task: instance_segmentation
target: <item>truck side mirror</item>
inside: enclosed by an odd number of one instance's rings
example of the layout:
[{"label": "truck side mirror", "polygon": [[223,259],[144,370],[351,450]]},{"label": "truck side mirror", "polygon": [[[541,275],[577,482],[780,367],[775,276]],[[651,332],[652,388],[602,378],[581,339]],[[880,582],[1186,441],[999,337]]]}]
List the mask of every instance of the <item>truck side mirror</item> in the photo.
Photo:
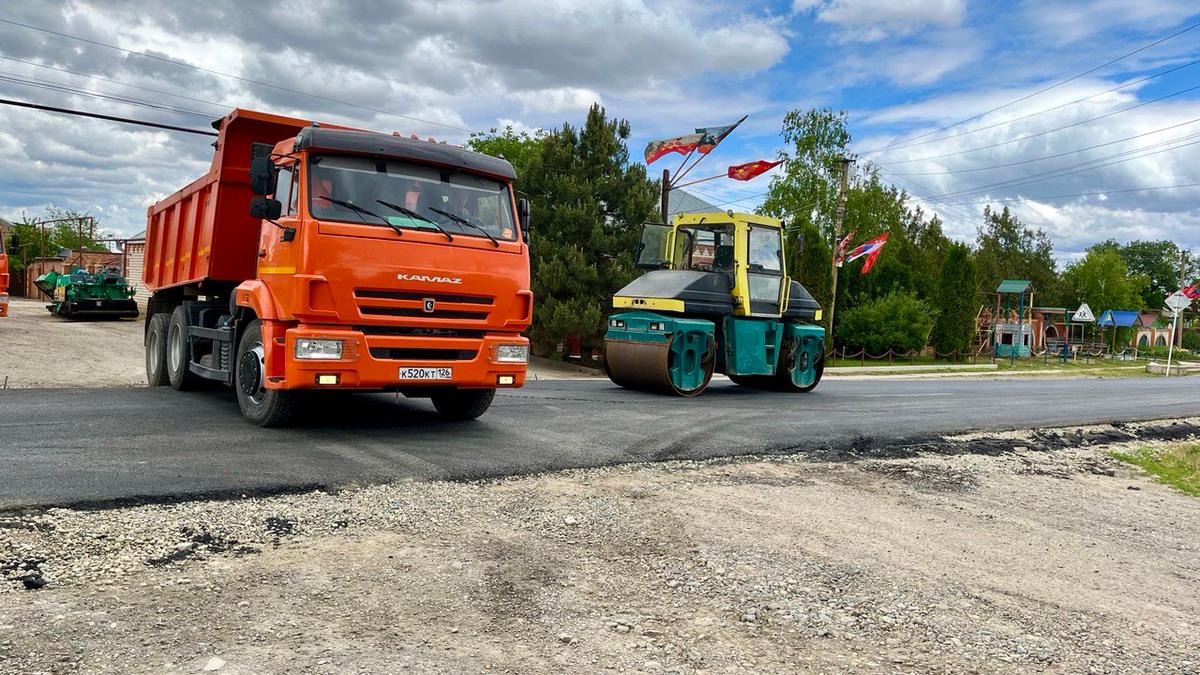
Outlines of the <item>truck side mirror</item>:
[{"label": "truck side mirror", "polygon": [[264,143],[253,143],[251,149],[250,176],[250,185],[252,193],[259,195],[265,195],[274,193],[277,176],[277,170],[270,156],[274,146]]},{"label": "truck side mirror", "polygon": [[282,205],[281,201],[264,197],[256,197],[251,200],[250,209],[250,215],[255,218],[273,221],[278,219],[282,213]]},{"label": "truck side mirror", "polygon": [[529,200],[523,197],[518,199],[517,206],[518,219],[525,240],[528,241],[529,231],[531,223],[530,212],[530,205]]},{"label": "truck side mirror", "polygon": [[13,253],[17,252],[20,247],[20,239],[18,235],[14,234],[9,238],[9,243],[8,250]]}]

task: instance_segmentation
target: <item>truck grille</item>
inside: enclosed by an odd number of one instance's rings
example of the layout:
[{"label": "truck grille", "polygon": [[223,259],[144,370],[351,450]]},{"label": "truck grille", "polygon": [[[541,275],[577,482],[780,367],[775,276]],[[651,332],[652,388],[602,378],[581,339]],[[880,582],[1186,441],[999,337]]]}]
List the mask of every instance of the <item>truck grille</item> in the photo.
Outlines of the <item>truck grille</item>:
[{"label": "truck grille", "polygon": [[369,350],[372,357],[377,359],[398,360],[429,361],[469,361],[474,360],[478,352],[477,350],[467,349],[408,348],[371,347]]},{"label": "truck grille", "polygon": [[[380,290],[376,289],[356,289],[355,296],[360,314],[364,316],[390,316],[394,317],[486,321],[489,317],[494,301],[493,297],[440,293],[427,293],[415,291]],[[433,302],[433,311],[427,311],[426,306],[428,300]]]}]

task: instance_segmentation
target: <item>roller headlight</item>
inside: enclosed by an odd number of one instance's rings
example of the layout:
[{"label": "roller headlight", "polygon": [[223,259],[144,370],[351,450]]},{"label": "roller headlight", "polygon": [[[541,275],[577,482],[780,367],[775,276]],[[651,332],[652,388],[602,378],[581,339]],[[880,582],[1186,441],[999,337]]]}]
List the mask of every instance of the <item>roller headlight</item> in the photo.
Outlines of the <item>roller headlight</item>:
[{"label": "roller headlight", "polygon": [[528,345],[506,344],[502,344],[496,346],[495,361],[499,363],[518,363],[523,364],[528,361]]},{"label": "roller headlight", "polygon": [[342,340],[325,339],[297,338],[295,345],[295,358],[301,360],[338,360],[342,358],[343,352],[343,344]]}]

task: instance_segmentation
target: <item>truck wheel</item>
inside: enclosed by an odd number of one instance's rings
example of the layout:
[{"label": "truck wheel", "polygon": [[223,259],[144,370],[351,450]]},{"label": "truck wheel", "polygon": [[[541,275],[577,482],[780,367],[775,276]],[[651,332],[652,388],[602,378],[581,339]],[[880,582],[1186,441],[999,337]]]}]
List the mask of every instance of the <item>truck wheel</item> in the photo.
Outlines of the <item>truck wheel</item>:
[{"label": "truck wheel", "polygon": [[168,384],[169,380],[166,367],[166,337],[168,330],[169,316],[163,313],[153,314],[149,322],[145,339],[145,365],[148,385],[152,387],[164,386]]},{"label": "truck wheel", "polygon": [[455,389],[448,391],[436,393],[431,396],[431,401],[440,415],[445,418],[459,421],[476,419],[482,415],[490,406],[495,396],[496,389],[468,389],[464,390]]},{"label": "truck wheel", "polygon": [[170,316],[167,327],[165,345],[165,359],[166,369],[170,386],[177,391],[185,391],[195,389],[201,381],[200,377],[190,371],[188,367],[190,359],[190,352],[187,334],[187,318],[183,307],[179,306],[174,309]]},{"label": "truck wheel", "polygon": [[248,324],[238,345],[234,381],[239,407],[244,419],[262,427],[284,426],[294,419],[298,407],[297,392],[281,390],[269,390],[265,388],[265,367],[261,323],[256,319]]}]

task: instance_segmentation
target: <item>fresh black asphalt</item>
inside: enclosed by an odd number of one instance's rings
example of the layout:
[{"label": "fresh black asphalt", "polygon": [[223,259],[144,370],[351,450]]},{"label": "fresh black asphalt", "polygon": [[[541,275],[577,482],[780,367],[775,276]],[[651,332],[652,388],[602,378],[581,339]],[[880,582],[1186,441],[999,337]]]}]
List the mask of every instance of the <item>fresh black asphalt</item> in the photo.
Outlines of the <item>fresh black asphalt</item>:
[{"label": "fresh black asphalt", "polygon": [[180,393],[165,389],[0,390],[0,509],[57,504],[115,503],[133,498],[164,499],[259,493],[419,478],[478,478],[659,459],[697,459],[745,454],[815,451],[835,447],[974,430],[995,430],[1200,415],[1200,377],[1161,379],[1029,379],[827,380],[809,395],[760,392],[717,381],[699,398],[683,399],[626,391],[604,380],[532,382],[522,389],[502,392],[486,416],[474,422],[441,422],[428,402],[385,395],[340,396],[317,400],[301,428],[260,430],[242,420],[229,390]]}]

